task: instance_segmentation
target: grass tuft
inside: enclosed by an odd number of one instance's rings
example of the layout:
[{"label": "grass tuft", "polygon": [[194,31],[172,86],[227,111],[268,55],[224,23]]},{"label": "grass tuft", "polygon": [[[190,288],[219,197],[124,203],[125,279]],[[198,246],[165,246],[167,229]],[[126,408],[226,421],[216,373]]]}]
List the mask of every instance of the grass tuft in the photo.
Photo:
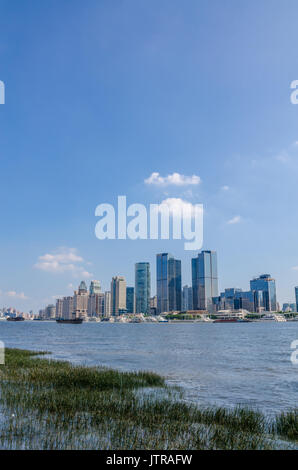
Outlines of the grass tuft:
[{"label": "grass tuft", "polygon": [[6,349],[6,366],[0,366],[0,449],[129,449],[166,449],[268,449],[297,447],[297,410],[279,415],[272,421],[268,421],[262,413],[245,408],[226,409],[222,408],[201,409],[194,405],[182,402],[175,389],[166,386],[164,378],[152,372],[125,372],[104,368],[75,366],[67,362],[55,361],[41,356],[48,353],[11,349]]}]

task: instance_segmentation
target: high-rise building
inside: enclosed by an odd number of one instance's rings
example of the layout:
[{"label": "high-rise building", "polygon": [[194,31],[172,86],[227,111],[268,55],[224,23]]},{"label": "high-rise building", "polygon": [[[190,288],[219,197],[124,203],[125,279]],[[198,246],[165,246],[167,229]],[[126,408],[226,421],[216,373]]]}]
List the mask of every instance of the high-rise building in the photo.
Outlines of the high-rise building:
[{"label": "high-rise building", "polygon": [[56,302],[56,318],[64,318],[62,317],[63,305],[63,300],[61,299],[57,299]]},{"label": "high-rise building", "polygon": [[87,288],[86,283],[82,281],[77,291],[74,292],[73,303],[73,309],[74,317],[77,318],[86,318],[88,313],[88,297],[89,297]]},{"label": "high-rise building", "polygon": [[71,296],[67,296],[62,299],[63,306],[62,307],[62,318],[65,319],[71,319],[73,316],[74,306],[73,297]]},{"label": "high-rise building", "polygon": [[94,294],[100,294],[101,292],[101,286],[100,281],[96,280],[92,280],[90,284],[89,292],[91,295]]},{"label": "high-rise building", "polygon": [[262,301],[262,297],[258,291],[242,291],[242,289],[236,288],[228,288],[217,297],[213,297],[213,307],[214,311],[221,310],[238,310],[242,309],[246,310],[250,312],[259,312]]},{"label": "high-rise building", "polygon": [[122,276],[117,276],[112,278],[111,287],[111,311],[112,315],[118,315],[122,312],[126,311],[126,281],[124,277]]},{"label": "high-rise building", "polygon": [[135,313],[135,300],[134,287],[127,287],[126,290],[126,307],[127,313],[131,313],[129,314]]},{"label": "high-rise building", "polygon": [[295,287],[295,294],[296,308],[296,312],[298,312],[298,287]]},{"label": "high-rise building", "polygon": [[104,295],[104,316],[106,317],[110,317],[111,315],[111,293],[110,291],[106,291]]},{"label": "high-rise building", "polygon": [[49,304],[44,310],[44,317],[46,320],[50,320],[55,319],[56,315],[56,309],[55,305]]},{"label": "high-rise building", "polygon": [[285,313],[296,312],[296,303],[292,304],[294,303],[287,302],[289,303],[284,303],[282,309],[283,312]]},{"label": "high-rise building", "polygon": [[217,255],[215,251],[205,251],[200,252],[197,257],[192,259],[192,278],[193,300],[193,310],[207,310],[212,313],[212,298],[218,296],[218,284],[217,261]]},{"label": "high-rise building", "polygon": [[157,313],[161,313],[175,311],[181,311],[181,261],[174,259],[174,257],[168,253],[157,254],[156,264],[157,274]]},{"label": "high-rise building", "polygon": [[135,291],[136,313],[140,313],[149,314],[150,312],[150,304],[151,286],[150,263],[146,262],[140,262],[135,264]]},{"label": "high-rise building", "polygon": [[275,280],[268,274],[264,274],[259,277],[252,280],[250,282],[251,291],[257,291],[262,293],[262,305],[265,311],[277,311],[276,288]]},{"label": "high-rise building", "polygon": [[103,316],[104,314],[104,294],[102,293],[92,293],[94,294],[89,294],[88,301],[88,316],[97,317]]},{"label": "high-rise building", "polygon": [[182,292],[182,311],[193,310],[193,298],[192,287],[190,287],[187,285],[183,287]]}]

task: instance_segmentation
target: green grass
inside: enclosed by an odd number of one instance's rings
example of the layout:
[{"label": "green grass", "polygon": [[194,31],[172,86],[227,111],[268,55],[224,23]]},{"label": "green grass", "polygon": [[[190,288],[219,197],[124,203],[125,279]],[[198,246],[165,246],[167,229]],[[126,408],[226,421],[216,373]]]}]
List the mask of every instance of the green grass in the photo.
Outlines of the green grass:
[{"label": "green grass", "polygon": [[6,366],[0,366],[0,416],[0,448],[9,449],[154,449],[263,449],[297,447],[297,410],[282,414],[270,420],[261,413],[245,408],[237,408],[230,410],[223,408],[214,408],[202,409],[194,405],[183,402],[180,394],[176,389],[166,386],[164,378],[154,373],[146,372],[122,372],[105,368],[75,366],[67,362],[55,361],[40,357],[43,353],[39,353],[13,349],[6,349]]}]

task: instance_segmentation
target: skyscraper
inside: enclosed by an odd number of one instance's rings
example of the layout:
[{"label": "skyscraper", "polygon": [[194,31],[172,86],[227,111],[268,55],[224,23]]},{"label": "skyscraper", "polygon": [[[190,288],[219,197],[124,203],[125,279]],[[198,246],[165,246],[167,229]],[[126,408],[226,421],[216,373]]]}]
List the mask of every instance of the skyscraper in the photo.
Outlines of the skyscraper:
[{"label": "skyscraper", "polygon": [[106,317],[110,317],[111,315],[111,295],[110,291],[106,291],[104,295],[104,316]]},{"label": "skyscraper", "polygon": [[126,281],[124,277],[122,276],[117,276],[112,278],[111,287],[111,311],[112,315],[119,315],[120,311],[126,311]]},{"label": "skyscraper", "polygon": [[265,311],[277,311],[276,291],[276,287],[275,280],[268,274],[264,274],[250,281],[251,291],[257,291],[262,292],[262,301],[263,307]]},{"label": "skyscraper", "polygon": [[157,313],[160,313],[174,311],[181,311],[181,261],[174,259],[174,257],[168,253],[157,254],[156,262],[157,276]]},{"label": "skyscraper", "polygon": [[56,318],[62,318],[63,306],[63,300],[61,299],[57,299],[56,304]]},{"label": "skyscraper", "polygon": [[127,313],[135,313],[135,298],[134,291],[135,291],[134,287],[127,287],[126,290],[126,307]]},{"label": "skyscraper", "polygon": [[88,316],[95,317],[99,317],[104,315],[104,294],[102,293],[91,293],[93,294],[89,294],[88,301]]},{"label": "skyscraper", "polygon": [[298,287],[295,287],[295,294],[296,308],[296,312],[298,312]]},{"label": "skyscraper", "polygon": [[151,286],[150,263],[146,262],[135,263],[135,287],[136,309],[136,313],[140,313],[149,314],[150,312],[150,306]]},{"label": "skyscraper", "polygon": [[217,255],[215,251],[208,251],[206,250],[199,253],[197,257],[192,259],[192,278],[193,300],[193,310],[207,310],[212,313],[212,298],[218,296],[218,284],[217,261]]},{"label": "skyscraper", "polygon": [[187,285],[183,287],[182,292],[182,311],[192,310],[193,308],[193,300],[192,287],[190,287]]},{"label": "skyscraper", "polygon": [[82,281],[77,291],[74,292],[73,302],[73,306],[74,314],[75,318],[83,318],[87,317],[88,309],[88,297],[89,297],[87,288],[86,283]]},{"label": "skyscraper", "polygon": [[94,294],[100,294],[101,292],[101,286],[100,281],[96,280],[92,280],[90,284],[89,292],[91,295]]}]

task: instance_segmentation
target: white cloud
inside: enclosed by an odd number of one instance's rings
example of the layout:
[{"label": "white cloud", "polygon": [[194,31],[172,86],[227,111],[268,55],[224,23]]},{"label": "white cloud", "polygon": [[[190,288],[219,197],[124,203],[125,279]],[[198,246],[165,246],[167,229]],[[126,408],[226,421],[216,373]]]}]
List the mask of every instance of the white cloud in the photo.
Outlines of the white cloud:
[{"label": "white cloud", "polygon": [[287,163],[290,161],[290,158],[287,152],[283,152],[279,154],[275,157],[275,158],[278,162],[286,164]]},{"label": "white cloud", "polygon": [[298,266],[294,266],[293,268],[292,266],[292,270],[298,271]]},{"label": "white cloud", "polygon": [[220,188],[224,191],[229,191],[230,187],[227,185],[225,185]]},{"label": "white cloud", "polygon": [[240,223],[242,220],[241,216],[237,215],[239,216],[236,216],[229,220],[227,223],[228,224],[232,225]]},{"label": "white cloud", "polygon": [[81,277],[86,278],[92,277],[92,273],[89,273],[83,266],[84,259],[78,254],[76,249],[72,248],[62,247],[52,253],[48,253],[39,257],[37,262],[34,266],[35,268],[46,272],[55,273],[63,273],[68,272],[72,274],[77,277]]},{"label": "white cloud", "polygon": [[[164,200],[163,200],[159,206],[159,212],[163,211],[162,210],[161,205],[165,205],[169,208],[169,212],[171,213],[173,217],[183,215],[187,217],[192,217],[194,214],[195,207],[197,210],[197,207],[191,203],[180,198],[168,198]],[[203,210],[202,206],[199,210]]]},{"label": "white cloud", "polygon": [[85,270],[84,269],[81,273],[81,276],[84,278],[89,278],[93,276],[93,274]]},{"label": "white cloud", "polygon": [[6,296],[15,298],[25,300],[29,298],[26,296],[25,296],[24,292],[18,293],[15,291],[8,291],[6,294]]},{"label": "white cloud", "polygon": [[168,175],[164,177],[157,172],[153,172],[144,182],[149,185],[167,186],[168,185],[181,186],[194,185],[198,185],[201,181],[200,177],[196,175],[188,176],[183,175],[176,172]]}]

